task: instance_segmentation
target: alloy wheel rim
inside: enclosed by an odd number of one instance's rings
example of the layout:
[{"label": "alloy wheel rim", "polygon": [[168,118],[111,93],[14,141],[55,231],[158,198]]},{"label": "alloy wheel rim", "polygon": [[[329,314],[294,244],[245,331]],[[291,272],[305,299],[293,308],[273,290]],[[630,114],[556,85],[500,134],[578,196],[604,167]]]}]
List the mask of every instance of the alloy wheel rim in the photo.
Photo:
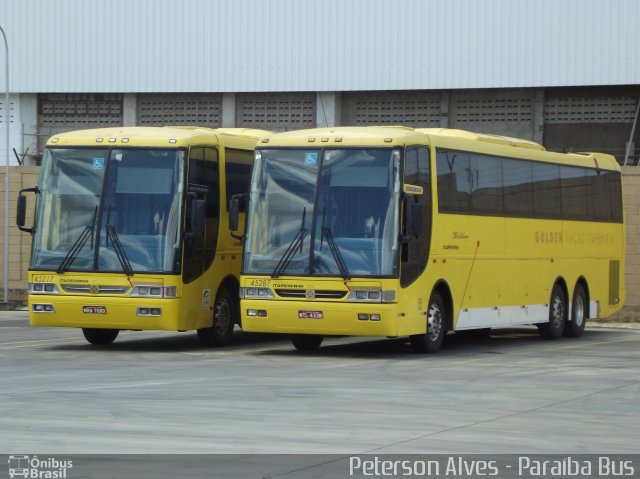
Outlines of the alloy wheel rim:
[{"label": "alloy wheel rim", "polygon": [[216,330],[220,332],[224,332],[228,330],[231,315],[229,302],[226,298],[222,298],[217,301],[215,311],[215,326]]},{"label": "alloy wheel rim", "polygon": [[583,299],[581,296],[577,296],[573,307],[574,311],[574,319],[576,326],[580,327],[583,323],[585,314],[585,311]]},{"label": "alloy wheel rim", "polygon": [[561,327],[564,317],[564,302],[560,296],[555,296],[553,300],[552,311],[552,316],[551,321],[554,327]]},{"label": "alloy wheel rim", "polygon": [[428,336],[429,340],[433,342],[437,341],[441,333],[442,325],[442,313],[438,305],[434,303],[430,305],[429,309],[428,318]]}]

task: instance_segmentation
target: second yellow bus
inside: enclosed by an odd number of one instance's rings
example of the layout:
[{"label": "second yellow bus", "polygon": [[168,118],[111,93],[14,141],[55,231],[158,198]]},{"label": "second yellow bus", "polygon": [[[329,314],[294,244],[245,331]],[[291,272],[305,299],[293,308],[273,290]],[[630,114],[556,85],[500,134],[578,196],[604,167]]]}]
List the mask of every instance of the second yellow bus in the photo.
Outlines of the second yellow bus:
[{"label": "second yellow bus", "polygon": [[325,335],[407,336],[416,351],[430,353],[439,350],[447,332],[536,323],[543,337],[581,336],[587,319],[610,315],[622,307],[624,295],[623,279],[624,233],[620,168],[613,157],[605,154],[558,154],[530,141],[456,130],[395,127],[345,127],[298,131],[267,136],[258,143],[250,193],[240,290],[242,326],[247,331],[290,333],[297,349],[318,349]]}]

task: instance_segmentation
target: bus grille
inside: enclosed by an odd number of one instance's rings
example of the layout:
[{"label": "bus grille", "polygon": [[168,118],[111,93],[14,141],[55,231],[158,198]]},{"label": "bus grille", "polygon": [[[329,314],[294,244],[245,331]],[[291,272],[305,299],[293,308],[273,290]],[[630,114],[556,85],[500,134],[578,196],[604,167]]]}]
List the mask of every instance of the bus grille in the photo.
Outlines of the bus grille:
[{"label": "bus grille", "polygon": [[125,286],[124,287],[114,286],[97,286],[97,287],[73,285],[63,285],[62,288],[65,292],[69,293],[86,294],[124,294],[128,292],[130,288]]},{"label": "bus grille", "polygon": [[[314,294],[314,299],[341,299],[346,296],[347,292],[343,291],[331,290],[312,290]],[[276,293],[281,297],[286,298],[299,298],[304,299],[308,298],[307,294],[307,290],[295,289],[275,289]]]}]

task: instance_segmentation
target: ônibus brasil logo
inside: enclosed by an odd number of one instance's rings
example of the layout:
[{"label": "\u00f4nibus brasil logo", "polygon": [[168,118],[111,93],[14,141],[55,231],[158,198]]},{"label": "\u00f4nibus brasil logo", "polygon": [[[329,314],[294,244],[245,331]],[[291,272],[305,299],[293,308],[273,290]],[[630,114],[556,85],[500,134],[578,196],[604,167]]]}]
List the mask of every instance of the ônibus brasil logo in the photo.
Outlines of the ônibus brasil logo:
[{"label": "\u00f4nibus brasil logo", "polygon": [[9,476],[11,479],[19,477],[34,479],[63,479],[67,478],[67,470],[73,467],[72,460],[61,460],[49,457],[41,459],[37,456],[19,455],[10,455],[8,460],[9,468]]}]

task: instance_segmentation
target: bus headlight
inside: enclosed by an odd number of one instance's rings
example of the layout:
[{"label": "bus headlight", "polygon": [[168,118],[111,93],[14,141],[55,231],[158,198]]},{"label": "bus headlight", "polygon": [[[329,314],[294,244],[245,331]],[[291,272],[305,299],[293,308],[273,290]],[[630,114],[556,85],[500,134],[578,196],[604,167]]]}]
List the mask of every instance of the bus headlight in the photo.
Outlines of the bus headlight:
[{"label": "bus headlight", "polygon": [[382,303],[395,302],[395,290],[363,290],[353,289],[350,293],[347,299],[350,301],[373,302]]},{"label": "bus headlight", "polygon": [[35,313],[55,313],[55,307],[51,304],[46,304],[36,303],[32,305],[32,311]]},{"label": "bus headlight", "polygon": [[270,288],[244,287],[240,287],[239,293],[239,297],[242,299],[246,298],[249,299],[274,299],[274,294]]},{"label": "bus headlight", "polygon": [[175,298],[177,295],[177,287],[175,286],[164,287],[156,285],[137,285],[133,287],[130,296],[135,297],[168,298]]},{"label": "bus headlight", "polygon": [[59,294],[58,286],[54,283],[47,283],[37,282],[31,283],[31,281],[28,285],[28,292],[31,294]]}]

